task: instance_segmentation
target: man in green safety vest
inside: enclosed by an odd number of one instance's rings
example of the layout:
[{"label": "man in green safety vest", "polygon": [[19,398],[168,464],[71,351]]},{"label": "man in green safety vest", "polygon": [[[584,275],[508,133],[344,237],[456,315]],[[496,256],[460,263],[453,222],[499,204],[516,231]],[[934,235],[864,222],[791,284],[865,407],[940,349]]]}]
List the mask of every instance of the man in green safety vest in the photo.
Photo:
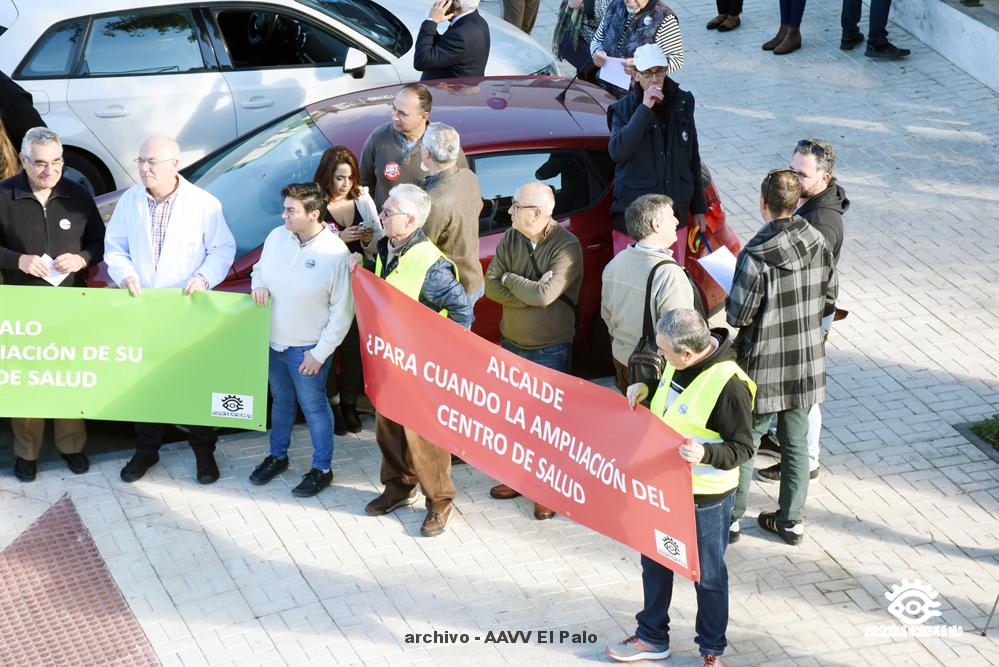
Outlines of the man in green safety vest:
[{"label": "man in green safety vest", "polygon": [[[739,481],[739,465],[753,456],[752,409],[756,386],[736,363],[727,329],[710,330],[702,316],[692,309],[673,309],[663,314],[655,327],[659,352],[667,362],[649,409],[686,439],[679,449],[680,456],[691,464],[698,552],[702,579],[695,584],[697,603],[695,643],[699,646],[703,666],[716,666],[727,644],[725,635],[728,623],[728,577],[724,558],[735,491]],[[635,616],[639,626],[633,636],[607,649],[608,656],[618,661],[666,659],[670,654],[669,613],[673,584],[673,571],[643,555],[641,559],[643,571],[644,609]],[[651,388],[641,383],[628,386],[627,397],[632,408],[648,396]]]},{"label": "man in green safety vest", "polygon": [[[379,214],[386,235],[378,242],[375,273],[408,296],[467,328],[471,326],[472,311],[464,290],[458,281],[457,269],[426,236],[422,230],[431,209],[430,196],[415,185],[404,184],[393,187]],[[375,516],[387,514],[400,507],[413,504],[417,497],[415,488],[418,482],[426,499],[427,515],[421,527],[423,536],[434,536],[443,532],[452,513],[455,490],[451,480],[451,455],[408,428],[377,414],[376,419],[376,439],[383,457],[380,478],[386,489],[365,507],[367,514]]]}]

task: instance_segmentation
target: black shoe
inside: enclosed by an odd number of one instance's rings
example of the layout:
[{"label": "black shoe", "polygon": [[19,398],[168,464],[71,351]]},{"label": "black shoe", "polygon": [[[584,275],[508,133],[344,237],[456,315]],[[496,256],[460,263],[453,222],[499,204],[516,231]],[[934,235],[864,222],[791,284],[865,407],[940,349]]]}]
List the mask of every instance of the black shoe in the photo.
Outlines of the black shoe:
[{"label": "black shoe", "polygon": [[465,465],[466,462],[454,454],[452,452],[451,457],[451,466]]},{"label": "black shoe", "polygon": [[331,406],[332,409],[333,419],[334,434],[338,436],[342,436],[347,434],[347,429],[345,428],[341,405],[339,403]]},{"label": "black shoe", "polygon": [[781,458],[781,447],[775,436],[769,433],[767,433],[762,436],[760,445],[757,452],[757,455],[767,456],[779,459]]},{"label": "black shoe", "polygon": [[866,56],[877,59],[885,59],[892,60],[907,57],[912,52],[908,49],[903,49],[895,46],[889,42],[882,44],[874,44],[868,43],[865,53]]},{"label": "black shoe", "polygon": [[[756,470],[756,479],[760,481],[771,483],[779,483],[781,480],[781,470],[780,463],[779,463],[767,468]],[[820,470],[817,468],[809,471],[809,479],[813,480],[817,479]]]},{"label": "black shoe", "polygon": [[769,512],[767,513],[761,513],[758,518],[758,524],[765,530],[781,537],[787,543],[791,545],[798,545],[803,538],[804,532],[802,522],[794,521],[785,522],[776,520],[776,512]]},{"label": "black shoe", "polygon": [[143,477],[147,471],[159,461],[158,453],[140,453],[136,452],[133,456],[123,468],[120,473],[120,477],[124,482],[129,483],[135,482]]},{"label": "black shoe", "polygon": [[849,36],[845,36],[841,38],[840,47],[841,50],[852,50],[858,45],[864,42],[865,37],[862,32],[858,32]]},{"label": "black shoe", "polygon": [[216,482],[219,478],[219,470],[212,451],[203,453],[196,452],[196,478],[199,483],[204,484],[210,484]]},{"label": "black shoe", "polygon": [[731,544],[738,542],[741,536],[741,532],[739,522],[738,520],[731,521],[728,536],[728,543]]},{"label": "black shoe", "polygon": [[16,456],[14,468],[14,474],[21,482],[30,482],[35,480],[36,474],[37,462],[33,460],[27,460]]},{"label": "black shoe", "polygon": [[90,463],[87,457],[81,452],[79,453],[61,454],[61,456],[66,462],[69,469],[75,474],[85,474],[89,469]]},{"label": "black shoe", "polygon": [[349,433],[359,433],[364,429],[360,418],[356,410],[356,404],[342,403],[341,408],[345,428]]},{"label": "black shoe", "polygon": [[287,469],[289,465],[289,460],[287,456],[281,459],[278,459],[272,455],[268,455],[254,470],[248,479],[255,485],[262,485],[267,483],[273,479],[273,478]]},{"label": "black shoe", "polygon": [[313,467],[309,472],[304,475],[301,483],[292,490],[292,494],[298,497],[312,497],[331,484],[333,476],[331,471],[324,472]]}]

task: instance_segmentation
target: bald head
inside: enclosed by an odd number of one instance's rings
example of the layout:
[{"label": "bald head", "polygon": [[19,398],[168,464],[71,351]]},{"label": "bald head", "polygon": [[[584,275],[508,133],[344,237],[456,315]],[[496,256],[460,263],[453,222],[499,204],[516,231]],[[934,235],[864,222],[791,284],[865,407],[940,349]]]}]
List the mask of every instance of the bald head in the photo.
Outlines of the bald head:
[{"label": "bald head", "polygon": [[174,139],[159,135],[154,135],[146,140],[140,148],[138,159],[138,172],[143,184],[152,196],[158,200],[165,198],[177,188],[180,148]]},{"label": "bald head", "polygon": [[514,199],[523,206],[530,206],[537,207],[544,216],[551,216],[554,210],[555,204],[554,192],[550,186],[541,182],[531,182],[522,186],[517,192]]},{"label": "bald head", "polygon": [[154,153],[158,155],[162,154],[162,156],[175,158],[179,157],[180,151],[179,144],[172,138],[162,135],[155,135],[148,138],[140,147],[140,157],[145,153]]}]

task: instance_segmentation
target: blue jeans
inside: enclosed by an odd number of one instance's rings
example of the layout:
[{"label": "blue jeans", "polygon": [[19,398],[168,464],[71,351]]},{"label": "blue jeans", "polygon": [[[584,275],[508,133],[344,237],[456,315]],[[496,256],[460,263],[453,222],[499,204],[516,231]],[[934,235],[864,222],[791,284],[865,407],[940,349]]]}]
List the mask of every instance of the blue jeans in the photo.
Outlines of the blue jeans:
[{"label": "blue jeans", "polygon": [[331,368],[332,356],[328,357],[317,374],[306,377],[298,372],[306,351],[311,350],[312,346],[286,348],[282,353],[269,349],[269,387],[273,399],[271,416],[270,453],[277,458],[284,458],[288,452],[291,434],[299,405],[305,417],[313,446],[312,467],[322,470],[330,470],[333,451],[333,414],[326,395],[327,378]]},{"label": "blue jeans", "polygon": [[562,372],[569,372],[571,357],[572,343],[557,344],[541,348],[532,349],[522,348],[502,337],[501,347],[521,357],[550,369]]},{"label": "blue jeans", "polygon": [[[711,505],[694,508],[701,579],[695,586],[697,605],[695,642],[699,647],[702,654],[720,656],[727,645],[726,634],[729,615],[728,575],[724,557],[728,542],[728,532],[735,496],[734,492],[722,501]],[[641,559],[643,573],[644,609],[636,615],[638,626],[635,634],[645,642],[662,649],[669,648],[669,609],[672,597],[674,573],[670,569],[643,555]]]},{"label": "blue jeans", "polygon": [[788,25],[794,28],[799,28],[805,8],[806,0],[779,0],[781,25]]}]

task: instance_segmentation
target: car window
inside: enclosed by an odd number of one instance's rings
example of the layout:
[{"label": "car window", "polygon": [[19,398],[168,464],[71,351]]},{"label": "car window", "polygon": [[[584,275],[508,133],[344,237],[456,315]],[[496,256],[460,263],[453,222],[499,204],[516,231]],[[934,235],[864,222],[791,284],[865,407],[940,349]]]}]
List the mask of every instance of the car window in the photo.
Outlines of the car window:
[{"label": "car window", "polygon": [[84,54],[81,74],[93,76],[181,73],[205,70],[205,65],[193,26],[192,16],[188,10],[155,11],[131,13],[94,19]]},{"label": "car window", "polygon": [[300,3],[318,10],[344,24],[352,27],[360,33],[378,44],[399,58],[409,51],[413,43],[412,35],[403,23],[390,12],[376,3],[369,0],[298,0]]},{"label": "car window", "polygon": [[83,19],[52,27],[38,42],[20,69],[19,78],[62,77],[68,76],[75,60],[77,51],[84,33],[85,22]]},{"label": "car window", "polygon": [[185,177],[220,200],[225,218],[236,240],[237,246],[236,258],[240,258],[261,245],[270,231],[282,223],[281,216],[283,201],[279,191],[290,183],[311,182],[323,152],[332,145],[316,127],[306,112],[301,111],[252,133],[184,171]]},{"label": "car window", "polygon": [[216,13],[216,20],[235,69],[257,69],[269,67],[285,67],[322,65],[342,66],[345,60],[348,44],[333,34],[293,15],[264,10],[258,11],[222,9]]},{"label": "car window", "polygon": [[511,225],[509,207],[516,190],[526,182],[535,180],[545,182],[554,189],[556,202],[553,218],[560,219],[589,207],[599,199],[606,186],[602,178],[590,165],[585,154],[578,151],[542,151],[471,157],[471,166],[477,175],[484,202],[480,220],[480,236],[502,231]]}]

